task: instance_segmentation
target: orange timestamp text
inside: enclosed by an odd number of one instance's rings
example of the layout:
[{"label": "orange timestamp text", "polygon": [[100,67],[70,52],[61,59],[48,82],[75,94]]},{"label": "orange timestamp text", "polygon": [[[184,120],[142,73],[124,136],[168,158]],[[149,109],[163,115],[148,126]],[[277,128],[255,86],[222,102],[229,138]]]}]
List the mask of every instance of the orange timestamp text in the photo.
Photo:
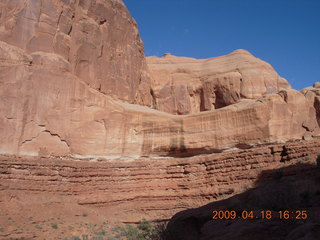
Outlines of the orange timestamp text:
[{"label": "orange timestamp text", "polygon": [[276,219],[290,220],[288,219],[306,220],[308,217],[308,212],[305,210],[289,210],[277,211],[277,212],[269,210],[253,211],[252,209],[251,211],[245,210],[241,211],[229,210],[215,210],[211,213],[213,213],[212,219],[214,220],[231,219],[266,219],[268,220],[278,218]]}]

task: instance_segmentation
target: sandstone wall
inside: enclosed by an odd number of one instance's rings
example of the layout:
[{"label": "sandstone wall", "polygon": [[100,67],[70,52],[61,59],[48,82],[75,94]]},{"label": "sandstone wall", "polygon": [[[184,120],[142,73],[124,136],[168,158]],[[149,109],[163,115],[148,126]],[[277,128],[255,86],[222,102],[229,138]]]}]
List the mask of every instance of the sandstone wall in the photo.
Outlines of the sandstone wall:
[{"label": "sandstone wall", "polygon": [[[317,82],[312,86],[314,87],[308,87],[301,90],[301,93],[303,93],[309,102],[309,104],[314,106],[316,112],[316,116],[318,124],[320,125],[320,83],[318,82]],[[304,127],[308,128],[308,126],[306,126]]]},{"label": "sandstone wall", "polygon": [[152,86],[156,109],[174,114],[184,114],[195,113],[220,108],[237,102],[241,99],[255,99],[260,97],[265,94],[276,93],[283,89],[289,89],[290,85],[285,79],[281,78],[269,64],[255,57],[245,50],[237,50],[227,55],[208,59],[198,59],[183,57],[177,57],[166,53],[162,58],[154,57],[147,57],[147,61],[153,81]]},{"label": "sandstone wall", "polygon": [[[260,147],[217,154],[202,155],[186,158],[141,158],[132,160],[107,160],[95,161],[79,160],[64,158],[22,158],[10,156],[0,156],[0,206],[2,210],[0,220],[6,215],[16,219],[22,216],[32,216],[42,225],[49,224],[51,217],[57,215],[66,226],[75,224],[75,221],[89,221],[80,216],[85,212],[100,219],[109,222],[137,222],[144,218],[148,220],[168,219],[175,213],[184,209],[201,206],[212,201],[227,197],[245,191],[252,186],[259,174],[264,170],[280,168],[294,164],[301,163],[316,164],[316,155],[320,150],[320,142],[318,138],[312,141],[299,141],[283,144],[273,144]],[[11,234],[15,233],[21,236],[27,232],[12,229]]]},{"label": "sandstone wall", "polygon": [[[218,109],[204,108],[205,112],[180,116],[129,103],[151,104],[151,95],[156,98],[157,92],[150,93],[150,83],[147,76],[142,44],[139,38],[136,25],[121,1],[102,0],[98,1],[44,1],[23,0],[19,1],[1,1],[0,6],[1,12],[0,33],[0,153],[21,155],[44,156],[104,157],[171,156],[191,155],[216,152],[234,148],[246,148],[252,145],[274,142],[283,142],[294,139],[309,139],[320,134],[316,118],[318,113],[317,102],[311,97],[290,89],[288,83],[277,75],[270,65],[259,60],[243,50],[232,53],[228,56],[206,60],[198,60],[168,56],[160,60],[166,64],[169,72],[184,69],[187,73],[179,74],[175,82],[184,86],[190,76],[196,76],[196,80],[189,85],[198,88],[199,83],[207,82],[214,86],[225,86],[222,88],[233,96],[232,90],[238,97],[235,103]],[[155,82],[161,85],[167,80],[155,77]],[[181,104],[187,104],[190,99],[182,97]],[[190,66],[197,68],[196,73],[188,72]],[[212,88],[203,86],[203,92]],[[240,99],[241,96],[255,99]]]},{"label": "sandstone wall", "polygon": [[130,102],[151,106],[150,81],[147,72],[143,46],[136,23],[129,13],[122,1],[116,0],[63,0],[5,0],[0,2],[0,40],[24,50],[33,57],[31,61],[35,64],[43,64],[51,58],[62,59],[65,68],[78,77],[91,87],[110,96]]},{"label": "sandstone wall", "polygon": [[46,156],[50,155],[101,156],[138,156],[184,154],[190,155],[200,153],[221,151],[229,148],[270,142],[285,141],[292,139],[300,139],[307,133],[309,138],[319,135],[315,106],[308,97],[294,90],[284,90],[278,94],[270,94],[256,100],[244,100],[224,108],[186,116],[178,116],[160,112],[149,108],[130,104],[114,99],[90,87],[83,81],[68,70],[69,63],[57,55],[45,54],[47,55],[28,54],[21,49],[5,43],[1,41],[0,45],[1,65],[1,85],[0,94],[2,102],[0,113],[0,127],[1,131],[0,142],[0,152],[7,154],[32,155]]}]

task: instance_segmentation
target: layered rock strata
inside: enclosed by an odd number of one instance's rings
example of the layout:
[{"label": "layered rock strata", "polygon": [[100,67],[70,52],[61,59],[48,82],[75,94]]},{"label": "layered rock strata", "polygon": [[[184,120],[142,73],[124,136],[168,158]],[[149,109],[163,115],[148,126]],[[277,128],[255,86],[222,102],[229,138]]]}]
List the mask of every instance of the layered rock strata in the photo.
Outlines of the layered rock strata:
[{"label": "layered rock strata", "polygon": [[136,222],[144,218],[151,220],[167,219],[177,211],[196,206],[242,191],[243,186],[250,186],[261,169],[275,168],[301,161],[314,162],[315,156],[319,151],[320,117],[319,84],[299,92],[291,89],[287,81],[279,77],[270,65],[254,57],[244,50],[238,50],[226,56],[204,60],[176,57],[168,55],[162,58],[149,58],[150,77],[136,25],[121,0],[62,0],[20,0],[0,2],[0,153],[5,155],[0,157],[0,215],[1,225],[10,226],[0,233],[1,238],[24,233],[10,227],[15,224],[5,222],[3,211],[8,215],[39,213],[39,219],[54,214],[61,216],[68,213],[79,216],[79,211],[90,211],[95,216],[108,217],[111,221]]},{"label": "layered rock strata", "polygon": [[[223,57],[206,60],[193,60],[168,56],[161,60],[172,73],[175,80],[172,84],[185,85],[190,76],[196,79],[186,85],[196,87],[191,92],[195,96],[200,83],[208,83],[208,86],[202,85],[201,91],[211,91],[209,95],[203,95],[204,105],[209,106],[214,98],[220,103],[214,107],[206,107],[202,110],[214,110],[182,116],[165,113],[130,103],[159,106],[161,95],[158,95],[157,85],[167,85],[165,76],[162,80],[153,74],[155,85],[150,82],[144,57],[142,43],[139,37],[136,24],[121,1],[102,0],[90,1],[1,1],[0,48],[0,132],[0,153],[7,154],[42,156],[64,156],[69,155],[80,157],[102,156],[107,157],[176,155],[192,155],[202,153],[218,152],[236,147],[245,148],[255,144],[261,144],[271,142],[283,142],[293,139],[309,139],[320,134],[316,121],[317,105],[311,101],[309,96],[290,89],[288,83],[277,75],[272,67],[242,50]],[[220,97],[211,95],[217,87],[223,90]],[[178,102],[188,104],[191,100],[183,96]],[[182,69],[185,73],[176,75],[176,69]],[[149,63],[152,73],[158,68]],[[223,108],[215,109],[223,105],[230,105]],[[177,109],[174,103],[171,109]],[[223,99],[225,104],[219,105]]]},{"label": "layered rock strata", "polygon": [[[65,225],[75,217],[85,212],[97,217],[102,216],[105,221],[137,222],[144,218],[148,220],[161,220],[170,218],[176,212],[185,209],[200,206],[209,202],[239,193],[250,188],[258,176],[263,170],[279,168],[299,163],[316,164],[316,156],[320,150],[320,141],[316,139],[311,141],[300,141],[289,143],[268,145],[250,149],[234,151],[217,154],[202,155],[186,158],[154,158],[127,160],[110,160],[92,161],[61,158],[23,158],[8,156],[0,156],[0,205],[3,213],[15,219],[21,216],[32,216],[36,214],[40,222],[50,222],[50,217],[57,213]],[[3,219],[5,230],[10,224],[7,219]],[[273,176],[265,176],[267,180]]]},{"label": "layered rock strata", "polygon": [[[182,211],[174,215],[170,220],[163,235],[170,236],[169,239],[182,240],[192,240],[196,239],[201,240],[209,239],[228,240],[266,239],[289,240],[318,240],[320,237],[320,218],[319,214],[320,206],[320,187],[318,183],[320,176],[319,167],[311,164],[298,162],[296,165],[287,166],[277,169],[263,170],[256,180],[254,189],[249,188],[242,193],[229,198],[213,202],[200,207]],[[304,216],[301,219],[301,212]]]}]

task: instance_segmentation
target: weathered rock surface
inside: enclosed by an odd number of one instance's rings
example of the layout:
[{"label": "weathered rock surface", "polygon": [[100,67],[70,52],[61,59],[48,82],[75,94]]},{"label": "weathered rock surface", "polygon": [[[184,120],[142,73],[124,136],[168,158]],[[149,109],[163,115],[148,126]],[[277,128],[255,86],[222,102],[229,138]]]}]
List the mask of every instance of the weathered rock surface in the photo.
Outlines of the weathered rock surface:
[{"label": "weathered rock surface", "polygon": [[[11,156],[0,156],[0,222],[4,231],[0,233],[0,238],[34,236],[38,239],[44,239],[53,238],[62,239],[66,236],[81,235],[90,221],[94,223],[111,222],[137,222],[144,218],[148,220],[168,219],[177,212],[186,209],[196,207],[243,192],[252,186],[261,172],[286,167],[299,163],[307,163],[315,166],[316,156],[320,149],[320,142],[318,138],[311,141],[300,141],[283,144],[274,144],[259,147],[216,154],[202,155],[185,158],[143,158],[128,160],[83,160],[67,158],[23,158]],[[60,224],[58,230],[53,230],[50,225],[55,221]],[[264,175],[266,181],[274,176]],[[44,228],[37,231],[36,224]],[[211,216],[213,209],[205,213]],[[289,171],[285,174],[291,175],[296,173]],[[306,170],[301,165],[299,172]],[[87,217],[82,217],[83,213],[87,213]],[[67,228],[72,225],[74,229]]]},{"label": "weathered rock surface", "polygon": [[[119,155],[119,138],[126,138],[121,133],[125,125],[123,107],[117,106],[112,102],[112,98],[124,100],[128,102],[146,105],[151,105],[150,81],[147,75],[142,42],[140,40],[136,24],[121,1],[106,0],[102,1],[44,1],[1,1],[0,6],[1,17],[0,26],[0,87],[1,106],[0,110],[1,134],[0,153],[28,155],[63,155],[73,153],[89,155],[96,155],[114,152]],[[134,133],[129,137],[134,140]],[[111,145],[106,147],[106,142]],[[82,141],[85,137],[86,143]]]},{"label": "weathered rock surface", "polygon": [[[190,93],[196,94],[198,87],[205,91],[219,88],[224,93],[218,99],[215,108],[229,105],[224,108],[183,116],[173,115],[130,103],[151,104],[151,96],[155,100],[160,99],[156,87],[166,85],[166,77],[161,78],[154,75],[154,91],[150,93],[151,86],[143,53],[143,47],[137,31],[136,25],[121,1],[102,0],[90,1],[42,1],[1,1],[0,6],[1,11],[0,32],[0,153],[5,154],[44,156],[60,156],[71,155],[81,157],[101,156],[108,157],[165,155],[191,155],[216,152],[236,147],[247,148],[253,145],[274,142],[283,142],[294,139],[309,139],[319,134],[319,128],[316,118],[318,112],[316,102],[312,102],[309,95],[305,95],[289,88],[288,83],[277,75],[269,64],[263,62],[245,51],[240,50],[223,57],[206,60],[198,60],[168,56],[162,59],[152,59],[148,61],[164,61],[168,72],[164,71],[168,76],[173,70],[174,81],[168,85],[181,83],[184,87],[190,76],[194,76],[195,80],[190,86],[195,87]],[[183,97],[179,100],[183,109],[190,99],[181,88],[178,92]],[[211,106],[214,95],[207,93],[203,106]],[[159,92],[171,94],[163,86]],[[189,65],[196,68],[195,74],[189,69]],[[206,107],[202,110],[210,110],[212,107]]]},{"label": "weathered rock surface", "polygon": [[[303,93],[309,102],[309,104],[314,106],[316,114],[318,125],[320,125],[320,83],[318,82],[317,82],[312,86],[314,87],[308,87],[301,90],[301,93]],[[316,130],[316,133],[319,134],[318,130]],[[311,113],[309,114],[313,114],[315,113]],[[314,126],[313,124],[312,126]],[[307,125],[306,127],[308,127]]]},{"label": "weathered rock surface", "polygon": [[[319,214],[320,206],[320,187],[318,183],[320,175],[319,168],[313,165],[301,162],[298,164],[277,169],[262,170],[257,178],[253,188],[245,191],[230,198],[210,203],[199,208],[190,209],[177,213],[170,221],[165,232],[169,239],[182,240],[191,240],[195,239],[202,240],[207,239],[230,240],[245,240],[253,238],[265,240],[269,239],[286,240],[318,240],[320,237],[320,218]],[[231,211],[233,215],[229,216]]]},{"label": "weathered rock surface", "polygon": [[[59,64],[65,64],[64,68],[85,82],[88,86],[108,95],[133,103],[151,106],[150,80],[147,74],[142,41],[140,39],[136,23],[127,10],[122,1],[114,0],[83,0],[79,1],[75,0],[5,0],[0,2],[0,40],[24,50],[28,54],[32,54],[33,64],[42,65],[52,69]],[[51,62],[58,58],[59,62]],[[50,72],[45,75],[52,75]]]},{"label": "weathered rock surface", "polygon": [[290,85],[287,81],[279,76],[269,64],[255,57],[245,50],[237,50],[227,55],[208,59],[198,59],[183,57],[177,57],[166,53],[162,58],[154,57],[148,57],[147,61],[153,81],[153,93],[156,103],[156,108],[162,111],[174,114],[184,114],[195,113],[220,108],[237,102],[241,99],[255,99],[260,97],[265,94],[276,93],[283,89],[289,89]]},{"label": "weathered rock surface", "polygon": [[[150,220],[167,219],[178,211],[203,204],[240,191],[244,184],[250,185],[257,176],[260,169],[289,165],[307,157],[313,162],[320,147],[319,142],[320,105],[318,85],[301,92],[292,90],[286,80],[280,78],[270,65],[254,57],[242,49],[223,57],[204,60],[167,56],[163,58],[149,58],[150,77],[136,25],[121,0],[48,0],[3,0],[0,4],[0,154],[7,154],[0,157],[0,226],[5,226],[4,231],[0,231],[0,237],[25,237],[27,232],[15,228],[8,216],[14,217],[15,221],[22,221],[20,217],[36,215],[37,223],[50,224],[50,216],[63,217],[71,224],[84,212],[101,220],[107,216],[113,221],[136,222],[144,218]],[[58,233],[42,231],[38,236],[48,239]],[[35,238],[34,232],[35,226],[31,225],[29,238]],[[288,142],[303,139],[307,141]],[[157,107],[157,111],[147,106]]]},{"label": "weathered rock surface", "polygon": [[177,116],[159,112],[148,108],[113,100],[108,96],[90,87],[67,70],[69,63],[60,56],[48,53],[39,55],[36,53],[28,54],[21,49],[1,41],[1,84],[0,94],[2,102],[0,114],[1,143],[0,147],[1,153],[24,155],[66,155],[71,154],[87,156],[114,156],[188,154],[193,154],[219,151],[236,146],[248,145],[302,138],[306,132],[313,132],[315,136],[319,132],[316,120],[316,110],[308,97],[294,90],[284,90],[277,94],[269,94],[257,100],[243,100],[237,103],[221,109],[185,116]]}]

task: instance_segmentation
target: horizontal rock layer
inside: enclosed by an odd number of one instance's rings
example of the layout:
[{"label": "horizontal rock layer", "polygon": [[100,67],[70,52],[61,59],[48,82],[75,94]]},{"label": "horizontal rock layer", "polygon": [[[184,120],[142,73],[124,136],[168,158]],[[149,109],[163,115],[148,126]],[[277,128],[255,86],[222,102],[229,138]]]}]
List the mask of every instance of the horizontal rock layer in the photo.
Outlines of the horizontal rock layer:
[{"label": "horizontal rock layer", "polygon": [[83,214],[79,211],[89,211],[109,221],[136,222],[144,218],[151,220],[168,219],[176,212],[185,209],[200,206],[209,202],[239,193],[252,186],[257,177],[263,170],[279,168],[300,162],[304,163],[315,164],[316,154],[320,152],[320,140],[316,139],[311,141],[300,141],[289,143],[268,145],[250,149],[233,151],[217,154],[202,155],[186,158],[155,158],[127,160],[110,160],[92,161],[58,158],[22,158],[10,156],[0,156],[0,205],[2,212],[15,217],[21,214],[32,216],[34,210],[43,211],[44,222],[50,221],[50,217],[56,210],[66,222],[70,216]]}]

